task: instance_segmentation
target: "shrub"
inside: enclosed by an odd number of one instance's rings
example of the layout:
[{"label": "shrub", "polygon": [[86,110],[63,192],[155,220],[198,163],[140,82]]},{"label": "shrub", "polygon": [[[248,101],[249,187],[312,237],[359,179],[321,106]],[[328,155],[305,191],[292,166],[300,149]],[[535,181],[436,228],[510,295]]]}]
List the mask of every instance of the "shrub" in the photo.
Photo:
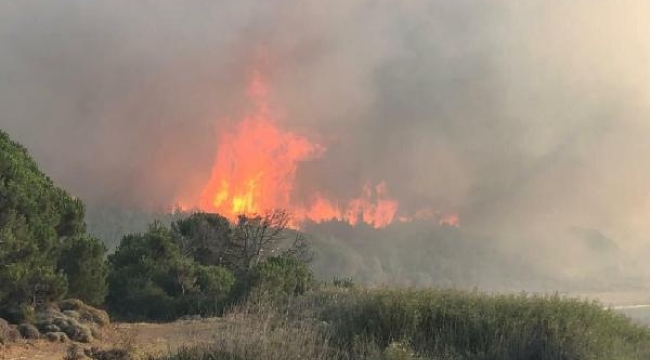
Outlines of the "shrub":
[{"label": "shrub", "polygon": [[494,296],[457,291],[427,290],[376,290],[353,293],[335,304],[325,307],[322,313],[323,318],[332,324],[335,341],[344,349],[352,350],[358,339],[368,339],[385,349],[395,342],[409,345],[416,353],[428,356],[439,356],[450,353],[461,354],[461,359],[537,359],[541,360],[574,359],[640,359],[650,357],[650,331],[634,324],[628,319],[611,311],[602,309],[599,304],[561,298],[557,296],[543,297],[532,297],[524,295],[500,295]]},{"label": "shrub", "polygon": [[150,319],[155,320],[171,320],[184,315],[214,315],[219,313],[225,305],[235,280],[232,273],[227,269],[217,266],[201,265],[181,252],[180,243],[170,230],[158,224],[153,224],[147,233],[126,236],[120,244],[117,251],[109,259],[110,266],[108,303],[110,310],[120,317],[130,320]]},{"label": "shrub", "polygon": [[25,304],[12,304],[14,305],[5,306],[0,313],[1,317],[14,324],[27,323],[32,323],[35,319],[35,311],[33,307],[29,305]]},{"label": "shrub", "polygon": [[205,266],[197,265],[195,271],[197,290],[190,297],[195,308],[188,312],[192,314],[211,315],[220,314],[226,305],[235,282],[235,278],[232,272],[222,267],[216,266]]},{"label": "shrub", "polygon": [[251,296],[263,299],[279,300],[294,296],[301,295],[311,288],[314,282],[313,274],[306,264],[298,259],[288,256],[280,256],[271,258],[255,267],[244,277],[240,281],[239,290],[241,294],[248,298]]},{"label": "shrub", "polygon": [[333,286],[340,288],[349,289],[357,287],[353,279],[348,277],[346,278],[341,278],[335,277],[332,282]]},{"label": "shrub", "polygon": [[23,323],[18,326],[17,329],[20,333],[23,338],[28,339],[37,339],[40,337],[40,333],[38,329],[33,325],[31,324]]},{"label": "shrub", "polygon": [[320,360],[335,360],[336,351],[328,345],[327,336],[316,326],[309,322],[293,321],[285,317],[273,308],[268,308],[268,312],[263,313],[243,311],[238,309],[234,312],[227,314],[227,318],[231,317],[237,321],[227,321],[223,330],[215,333],[213,343],[209,345],[181,349],[176,353],[165,356],[155,357],[151,356],[148,360],[257,360],[261,359],[270,360],[297,360],[301,359]]},{"label": "shrub", "polygon": [[201,265],[222,265],[222,260],[226,246],[230,240],[232,233],[231,225],[228,219],[218,214],[201,213],[197,213],[172,223],[172,230],[177,238],[179,238],[183,251],[188,254]]},{"label": "shrub", "polygon": [[104,257],[107,248],[98,240],[87,236],[76,236],[65,240],[58,263],[58,268],[62,270],[66,277],[68,282],[68,291],[67,296],[78,298],[91,305],[99,305],[103,304],[107,291],[107,267]]}]

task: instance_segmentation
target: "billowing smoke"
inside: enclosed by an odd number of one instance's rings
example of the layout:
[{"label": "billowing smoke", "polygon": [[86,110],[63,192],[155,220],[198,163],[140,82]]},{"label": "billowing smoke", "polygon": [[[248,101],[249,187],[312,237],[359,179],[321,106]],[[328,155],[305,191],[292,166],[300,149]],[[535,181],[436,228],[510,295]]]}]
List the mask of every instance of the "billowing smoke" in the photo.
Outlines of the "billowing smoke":
[{"label": "billowing smoke", "polygon": [[590,256],[583,243],[572,238],[613,239],[622,252],[638,254],[648,249],[645,240],[650,234],[650,119],[650,24],[645,20],[650,4],[635,0],[431,1],[358,0],[220,1],[19,1],[0,2],[0,127],[28,147],[38,162],[58,183],[89,202],[151,209],[170,208],[179,197],[194,195],[209,178],[220,128],[244,112],[246,87],[254,68],[264,74],[272,89],[272,100],[283,107],[282,125],[327,145],[327,154],[298,168],[296,195],[318,189],[332,196],[354,196],[368,179],[387,182],[392,195],[407,207],[427,206],[459,214],[463,232],[498,239],[513,254],[523,254],[550,268],[561,264],[566,274],[579,276]]}]

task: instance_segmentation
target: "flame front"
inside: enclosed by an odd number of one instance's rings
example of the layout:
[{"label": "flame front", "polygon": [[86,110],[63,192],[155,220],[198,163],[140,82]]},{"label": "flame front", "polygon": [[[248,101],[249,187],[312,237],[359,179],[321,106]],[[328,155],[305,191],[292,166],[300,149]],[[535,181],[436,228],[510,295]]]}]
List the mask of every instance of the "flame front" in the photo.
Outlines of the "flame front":
[{"label": "flame front", "polygon": [[290,197],[298,164],[303,161],[319,156],[324,149],[318,145],[312,143],[304,137],[279,129],[273,121],[267,99],[268,90],[257,74],[249,88],[248,94],[254,105],[254,112],[240,121],[233,131],[222,133],[211,177],[201,196],[200,205],[202,209],[217,212],[232,219],[241,214],[256,214],[268,209],[279,208],[291,210],[292,206]]},{"label": "flame front", "polygon": [[[387,226],[395,220],[408,221],[413,218],[400,214],[398,217],[399,203],[390,196],[385,182],[381,181],[375,185],[369,182],[364,186],[359,197],[343,201],[333,201],[318,193],[313,195],[307,205],[297,205],[291,197],[298,167],[300,163],[318,158],[325,153],[325,147],[312,142],[308,138],[279,128],[268,101],[268,88],[259,74],[256,73],[248,89],[248,96],[253,106],[253,111],[242,119],[231,131],[222,132],[210,179],[201,194],[198,206],[201,210],[219,213],[234,221],[241,214],[249,215],[258,214],[271,209],[284,209],[293,214],[295,226],[307,219],[316,222],[333,220],[346,221],[353,225],[363,222],[378,228]],[[458,226],[456,215],[443,218],[438,216],[438,221],[445,224]],[[423,211],[419,211],[415,218],[426,218]]]}]

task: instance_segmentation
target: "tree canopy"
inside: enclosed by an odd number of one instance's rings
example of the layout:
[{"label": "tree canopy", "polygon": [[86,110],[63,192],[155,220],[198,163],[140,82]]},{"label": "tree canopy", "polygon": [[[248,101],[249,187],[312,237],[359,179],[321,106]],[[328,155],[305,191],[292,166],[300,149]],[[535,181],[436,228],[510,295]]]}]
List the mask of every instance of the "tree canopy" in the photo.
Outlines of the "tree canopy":
[{"label": "tree canopy", "polygon": [[[100,241],[87,236],[82,202],[54,184],[52,180],[42,172],[23,146],[11,140],[8,134],[0,131],[0,312],[19,304],[31,304],[59,299],[70,293],[96,304],[103,302],[106,269],[102,268],[104,248]],[[92,285],[88,277],[95,278]],[[89,271],[90,275],[82,275]]]}]

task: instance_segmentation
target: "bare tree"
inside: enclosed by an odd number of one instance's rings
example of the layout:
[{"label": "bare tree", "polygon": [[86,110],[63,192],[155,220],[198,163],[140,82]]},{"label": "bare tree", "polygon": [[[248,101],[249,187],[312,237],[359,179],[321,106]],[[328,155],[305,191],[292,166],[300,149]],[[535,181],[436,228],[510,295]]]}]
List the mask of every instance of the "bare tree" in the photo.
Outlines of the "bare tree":
[{"label": "bare tree", "polygon": [[240,215],[230,242],[225,251],[224,257],[231,267],[240,271],[247,271],[270,257],[284,255],[298,257],[305,261],[310,260],[308,253],[309,245],[303,234],[290,228],[291,216],[289,212],[275,209],[260,215],[252,216]]}]

